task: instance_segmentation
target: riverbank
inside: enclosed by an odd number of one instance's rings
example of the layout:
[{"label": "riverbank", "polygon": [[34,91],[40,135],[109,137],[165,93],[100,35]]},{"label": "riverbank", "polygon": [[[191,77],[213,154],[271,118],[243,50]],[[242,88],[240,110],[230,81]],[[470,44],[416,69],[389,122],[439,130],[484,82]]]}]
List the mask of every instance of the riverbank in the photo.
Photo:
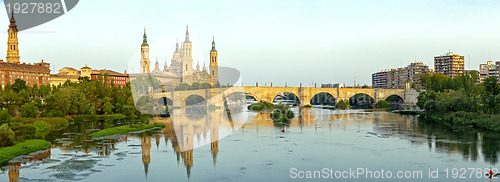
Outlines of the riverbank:
[{"label": "riverbank", "polygon": [[493,131],[500,132],[500,115],[486,114],[481,114],[472,112],[458,111],[460,112],[440,113],[420,113],[420,115],[432,121],[442,122],[446,122],[456,126],[467,127],[479,128]]},{"label": "riverbank", "polygon": [[77,119],[81,119],[98,120],[110,120],[123,119],[127,117],[126,115],[120,114],[107,114],[103,115],[82,115],[74,116],[73,118]]},{"label": "riverbank", "polygon": [[51,143],[47,141],[38,139],[33,139],[31,140],[26,140],[23,142],[18,143],[13,146],[0,148],[0,164],[2,164],[6,163],[10,160],[20,155],[25,155],[39,150],[43,150],[49,148],[51,145]]},{"label": "riverbank", "polygon": [[158,124],[134,124],[123,126],[109,128],[101,130],[97,132],[92,133],[88,136],[95,137],[100,137],[109,136],[117,134],[126,134],[132,132],[140,131],[142,130],[151,129],[156,127],[163,128],[165,127],[165,125],[157,123]]}]

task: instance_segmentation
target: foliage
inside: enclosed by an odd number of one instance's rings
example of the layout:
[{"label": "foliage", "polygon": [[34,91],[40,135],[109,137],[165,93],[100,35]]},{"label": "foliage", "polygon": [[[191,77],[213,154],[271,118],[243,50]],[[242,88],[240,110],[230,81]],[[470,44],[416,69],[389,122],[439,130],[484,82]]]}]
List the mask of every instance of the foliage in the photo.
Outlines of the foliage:
[{"label": "foliage", "polygon": [[0,124],[6,123],[10,122],[10,121],[12,117],[7,110],[1,110],[0,113]]},{"label": "foliage", "polygon": [[114,127],[101,130],[97,132],[90,134],[91,137],[101,137],[113,135],[118,134],[124,134],[137,131],[155,128],[155,127],[164,128],[165,126],[166,125],[156,123],[158,124],[135,124],[123,126]]},{"label": "foliage", "polygon": [[33,125],[37,131],[45,130],[49,127],[48,123],[42,120],[35,120],[37,121],[33,122]]},{"label": "foliage", "polygon": [[384,100],[381,100],[377,102],[375,106],[377,108],[387,108],[391,107],[391,104],[388,102]]},{"label": "foliage", "polygon": [[8,125],[9,124],[2,124],[0,127],[0,147],[5,147],[13,145],[15,141],[15,135],[13,131],[12,131]]},{"label": "foliage", "polygon": [[31,140],[27,140],[23,142],[15,144],[14,146],[0,148],[0,163],[4,164],[5,163],[17,156],[22,155],[28,154],[36,151],[46,149],[50,147],[51,143],[47,141],[38,139],[35,139]]},{"label": "foliage", "polygon": [[343,110],[347,109],[351,106],[350,105],[349,101],[345,100],[346,101],[342,100],[344,101],[339,101],[335,106],[336,109],[340,109]]},{"label": "foliage", "polygon": [[38,107],[31,103],[25,103],[25,104],[21,106],[20,111],[21,116],[24,117],[36,118],[38,115]]},{"label": "foliage", "polygon": [[255,111],[269,110],[273,109],[274,105],[272,103],[264,102],[258,102],[260,103],[255,103],[251,104],[248,106],[248,110]]},{"label": "foliage", "polygon": [[485,79],[483,83],[477,85],[477,74],[473,72],[470,74],[464,74],[453,78],[449,78],[443,75],[438,74],[432,75],[424,75],[421,77],[422,83],[428,90],[419,93],[417,105],[426,111],[427,116],[436,120],[442,120],[450,122],[457,125],[470,126],[492,130],[496,131],[500,131],[500,117],[496,114],[500,114],[500,86],[497,81],[497,78],[493,76]]},{"label": "foliage", "polygon": [[272,115],[271,113],[271,118],[272,118],[274,122],[285,122],[289,121],[295,117],[295,114],[290,110],[290,106],[286,104],[280,103],[275,105],[274,104],[274,109]]},{"label": "foliage", "polygon": [[[36,117],[39,115],[42,117],[57,117],[83,115],[99,115],[106,114],[125,113],[131,116],[136,114],[131,90],[131,86],[128,84],[124,86],[116,86],[110,83],[109,74],[97,75],[97,79],[91,80],[88,78],[79,78],[79,82],[73,83],[68,81],[61,85],[52,87],[49,85],[39,85],[35,84],[32,86],[26,85],[26,82],[22,80],[17,80],[12,85],[6,84],[5,89],[0,90],[0,109],[7,110],[11,116],[18,116],[19,114],[24,117]],[[6,117],[2,111],[0,114],[0,122],[5,122]],[[153,85],[156,88],[160,88],[159,81],[155,80]],[[147,77],[142,80],[154,80],[152,77]]]},{"label": "foliage", "polygon": [[16,79],[14,84],[11,85],[11,89],[15,92],[20,92],[20,91],[28,89],[28,86],[26,85],[26,81],[25,81],[21,79]]}]

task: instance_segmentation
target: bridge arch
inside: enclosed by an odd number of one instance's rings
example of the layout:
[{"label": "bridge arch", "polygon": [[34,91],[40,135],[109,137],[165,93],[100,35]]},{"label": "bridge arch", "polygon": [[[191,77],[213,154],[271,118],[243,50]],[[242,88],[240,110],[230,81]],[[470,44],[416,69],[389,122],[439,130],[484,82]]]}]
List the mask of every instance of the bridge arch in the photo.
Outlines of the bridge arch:
[{"label": "bridge arch", "polygon": [[375,99],[371,96],[365,93],[357,93],[349,98],[349,102],[351,106],[353,106],[363,108],[372,108],[375,102]]},{"label": "bridge arch", "polygon": [[205,97],[195,94],[191,94],[193,95],[190,95],[184,99],[185,106],[202,105],[206,105],[207,103],[207,101]]},{"label": "bridge arch", "polygon": [[337,100],[333,95],[327,92],[318,92],[311,98],[310,103],[312,105],[329,105],[333,106],[336,104],[336,100]]},{"label": "bridge arch", "polygon": [[396,103],[399,104],[404,103],[404,101],[403,97],[399,96],[401,95],[393,94],[395,95],[391,95],[385,98],[384,100],[392,104],[392,103]]},{"label": "bridge arch", "polygon": [[283,92],[278,94],[274,97],[272,102],[281,101],[285,101],[294,103],[299,104],[300,104],[300,100],[298,96],[294,93],[290,92]]},{"label": "bridge arch", "polygon": [[171,98],[166,97],[162,97],[158,99],[158,104],[163,105],[173,106],[173,100],[169,99]]}]

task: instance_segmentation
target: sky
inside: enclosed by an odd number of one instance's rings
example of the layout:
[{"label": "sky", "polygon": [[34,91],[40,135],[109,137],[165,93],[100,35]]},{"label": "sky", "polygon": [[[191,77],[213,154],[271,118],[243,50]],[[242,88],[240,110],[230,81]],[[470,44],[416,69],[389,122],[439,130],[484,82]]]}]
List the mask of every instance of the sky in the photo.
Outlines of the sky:
[{"label": "sky", "polygon": [[[465,69],[476,69],[488,60],[500,60],[500,23],[500,1],[425,0],[415,1],[385,0],[374,1],[366,0],[318,1],[278,0],[229,0],[177,1],[163,0],[159,1],[145,0],[138,1],[122,0],[90,1],[80,1],[76,7],[57,19],[19,33],[19,46],[21,62],[37,62],[42,59],[52,64],[52,74],[64,67],[82,68],[85,64],[95,69],[109,69],[121,72],[132,69],[129,65],[139,65],[143,31],[147,31],[152,68],[157,57],[162,69],[165,59],[170,64],[176,40],[183,41],[187,25],[189,25],[190,39],[193,44],[194,67],[199,62],[208,64],[211,42],[214,35],[219,58],[219,66],[230,67],[240,70],[244,85],[266,84],[296,86],[311,86],[315,83],[344,83],[352,86],[355,79],[359,85],[371,84],[371,74],[386,69],[403,67],[414,61],[420,61],[433,68],[433,57],[451,51],[465,56]],[[7,31],[9,23],[7,13],[2,13],[0,19],[4,20],[5,31],[0,31],[0,37],[5,37],[5,43],[0,45],[0,52],[6,52]]]}]

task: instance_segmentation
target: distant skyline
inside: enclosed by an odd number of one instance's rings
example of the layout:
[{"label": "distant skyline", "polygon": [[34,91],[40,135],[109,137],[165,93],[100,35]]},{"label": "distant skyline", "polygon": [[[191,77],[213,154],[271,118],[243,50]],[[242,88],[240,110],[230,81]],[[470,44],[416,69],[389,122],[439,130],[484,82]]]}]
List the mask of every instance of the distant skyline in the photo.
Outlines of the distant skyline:
[{"label": "distant skyline", "polygon": [[[371,85],[371,74],[386,69],[403,67],[414,61],[420,61],[433,69],[433,57],[452,51],[465,56],[465,69],[478,69],[478,65],[489,60],[500,60],[500,38],[499,34],[500,2],[494,1],[471,1],[459,0],[429,1],[399,1],[395,0],[377,1],[284,1],[236,1],[226,0],[204,1],[109,1],[80,1],[76,7],[65,15],[52,21],[19,33],[19,46],[21,62],[37,62],[43,59],[52,64],[52,74],[64,67],[80,68],[86,64],[95,69],[110,69],[121,72],[128,69],[129,60],[135,60],[138,67],[140,58],[139,54],[144,27],[146,27],[150,46],[151,64],[153,68],[157,57],[162,69],[165,60],[170,63],[176,40],[183,41],[186,25],[189,25],[190,39],[193,44],[194,67],[199,60],[201,66],[207,64],[213,35],[219,55],[219,66],[231,67],[240,70],[245,85],[264,85],[273,81],[273,86],[282,86],[287,82],[289,86],[311,86],[315,83],[342,83],[352,85],[356,76],[356,83]],[[7,41],[8,18],[5,12],[0,14],[5,31],[0,31],[0,54],[5,60]]]}]

